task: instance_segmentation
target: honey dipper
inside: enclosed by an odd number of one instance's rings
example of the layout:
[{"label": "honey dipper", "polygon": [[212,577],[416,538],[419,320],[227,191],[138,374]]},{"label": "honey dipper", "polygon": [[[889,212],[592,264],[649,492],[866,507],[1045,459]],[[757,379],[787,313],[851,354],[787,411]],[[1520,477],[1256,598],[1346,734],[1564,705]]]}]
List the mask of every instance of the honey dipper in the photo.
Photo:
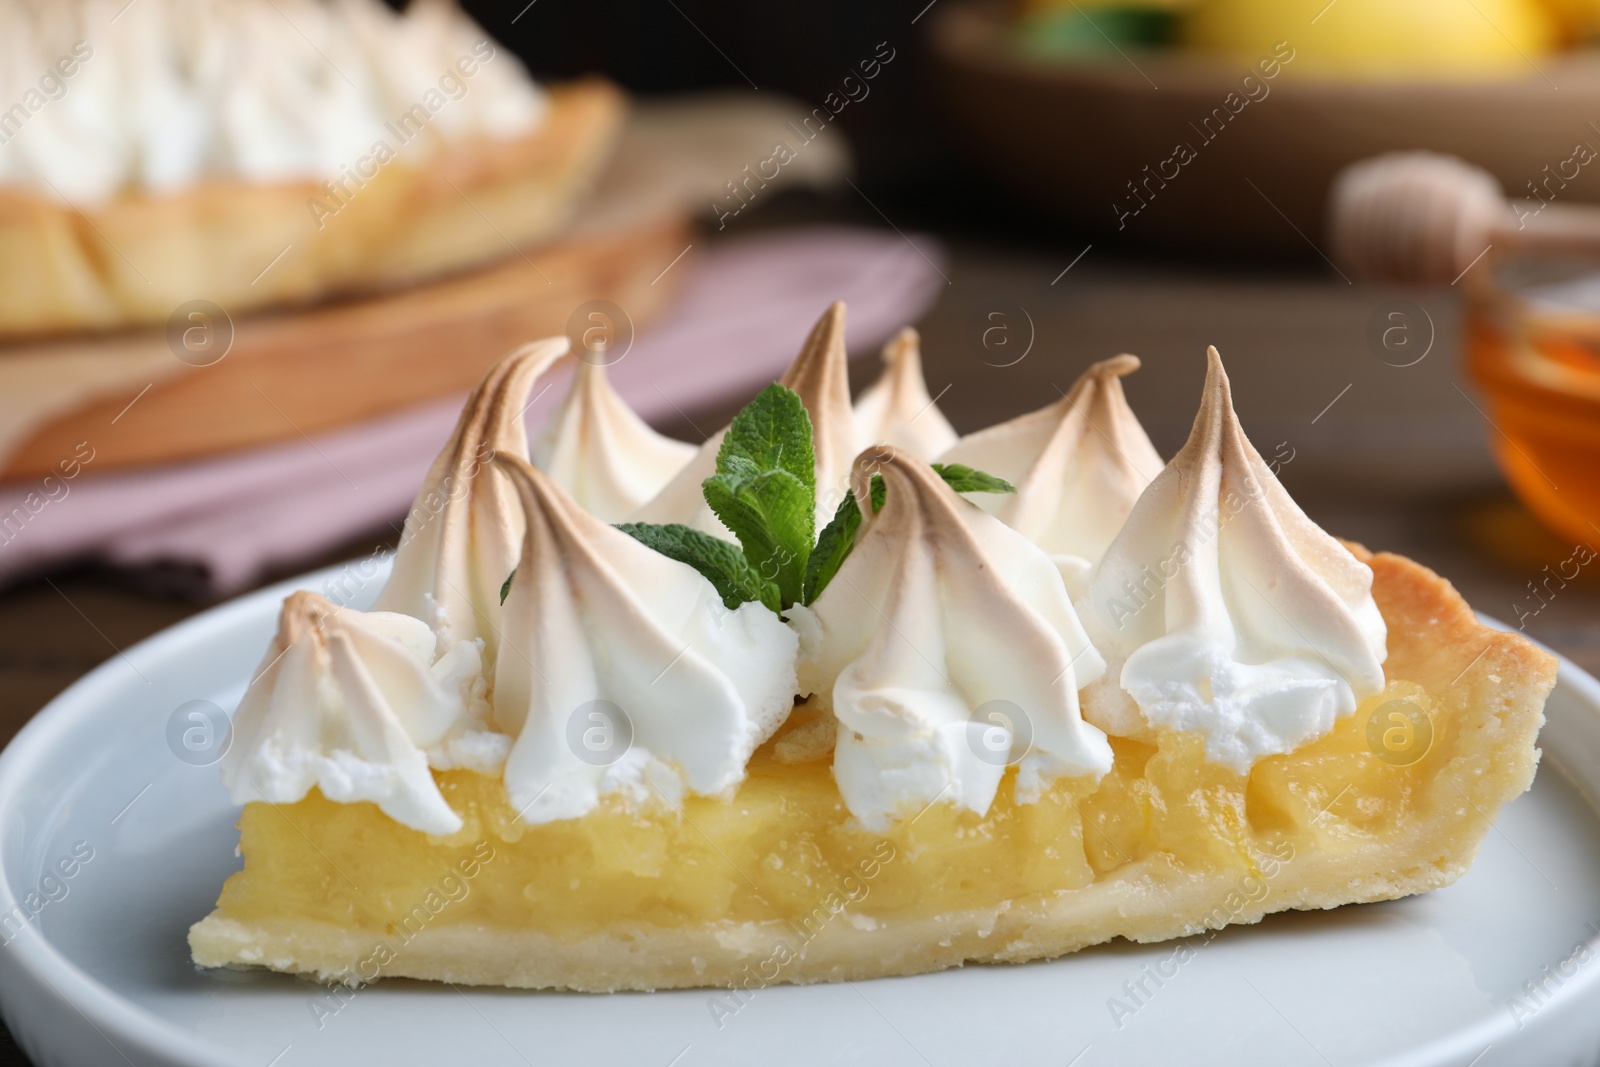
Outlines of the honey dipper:
[{"label": "honey dipper", "polygon": [[1498,258],[1600,256],[1600,207],[1552,203],[1542,199],[1508,201],[1495,178],[1486,171],[1456,157],[1428,152],[1390,153],[1349,165],[1335,177],[1329,200],[1329,231],[1335,259],[1355,274],[1372,281],[1404,283],[1452,283],[1489,250]]}]

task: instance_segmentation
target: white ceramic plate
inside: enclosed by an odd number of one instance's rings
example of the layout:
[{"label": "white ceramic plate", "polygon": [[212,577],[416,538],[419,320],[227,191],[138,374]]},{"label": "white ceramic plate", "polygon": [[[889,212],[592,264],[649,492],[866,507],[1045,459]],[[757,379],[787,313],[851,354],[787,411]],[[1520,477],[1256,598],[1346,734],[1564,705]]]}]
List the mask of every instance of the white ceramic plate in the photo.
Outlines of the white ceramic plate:
[{"label": "white ceramic plate", "polygon": [[[391,981],[336,999],[316,984],[274,974],[197,972],[188,960],[185,929],[210,910],[222,880],[237,867],[235,815],[212,767],[180,762],[167,738],[175,709],[199,698],[231,709],[270,638],[281,597],[293,587],[322,588],[329,571],[256,593],[196,617],[117,656],[59,696],[0,755],[0,1005],[6,1023],[39,1066],[102,1064],[470,1064],[813,1065],[1144,1064],[1515,1065],[1596,1061],[1600,1041],[1600,815],[1600,683],[1564,661],[1543,737],[1545,760],[1532,791],[1505,809],[1471,872],[1455,886],[1422,897],[1319,913],[1290,913],[1189,943],[1180,963],[1174,944],[1104,946],[1045,964],[976,967],[913,978],[758,991],[742,1003],[710,990],[603,996],[536,994]],[[378,574],[353,601],[359,606],[377,588]]]}]

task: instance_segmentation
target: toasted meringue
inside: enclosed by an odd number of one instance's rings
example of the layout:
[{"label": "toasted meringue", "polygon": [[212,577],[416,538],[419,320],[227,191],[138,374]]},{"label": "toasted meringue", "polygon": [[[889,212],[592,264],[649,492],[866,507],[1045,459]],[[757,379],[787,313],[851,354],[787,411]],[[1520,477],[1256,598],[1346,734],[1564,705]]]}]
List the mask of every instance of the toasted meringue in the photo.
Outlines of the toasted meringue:
[{"label": "toasted meringue", "polygon": [[854,405],[857,448],[867,448],[877,443],[904,450],[921,460],[932,461],[957,442],[957,434],[930,395],[922,370],[919,335],[915,329],[906,326],[884,346],[880,354],[885,367],[878,379],[861,392]]},{"label": "toasted meringue", "polygon": [[1018,797],[1026,802],[1060,775],[1102,775],[1112,766],[1112,752],[1103,734],[1080,717],[1077,689],[1103,672],[1105,664],[1084,633],[1050,559],[1027,539],[954,494],[928,465],[889,449],[868,449],[857,458],[851,474],[857,501],[870,501],[870,477],[883,474],[886,502],[874,515],[868,506],[853,550],[813,606],[791,611],[802,637],[799,685],[840,721],[833,771],[848,809],[869,829],[881,830],[943,797],[982,815],[988,810],[1007,765],[1019,762]]},{"label": "toasted meringue", "polygon": [[[836,300],[812,329],[800,352],[778,382],[799,395],[811,419],[816,468],[816,517],[818,530],[831,518],[848,487],[849,462],[855,453],[856,425],[850,402],[845,334],[845,304]],[[663,489],[631,516],[631,521],[655,523],[681,523],[729,539],[733,538],[704,502],[701,484],[715,473],[717,456],[727,427],[712,435]]]},{"label": "toasted meringue", "polygon": [[[370,801],[399,823],[428,833],[445,834],[461,829],[461,821],[442,797],[430,771],[429,747],[451,752],[439,764],[492,769],[505,754],[505,745],[481,727],[487,716],[478,641],[459,641],[435,662],[435,636],[425,623],[408,615],[340,608],[314,593],[300,591],[285,600],[277,634],[234,716],[234,740],[222,762],[222,778],[236,803],[259,801],[283,804],[301,801],[314,786],[336,802]],[[479,758],[460,758],[475,750]]]},{"label": "toasted meringue", "polygon": [[526,523],[522,554],[504,608],[503,640],[494,701],[496,722],[516,739],[504,769],[510,801],[525,821],[539,823],[582,816],[609,793],[622,792],[629,800],[650,800],[651,787],[671,804],[683,793],[718,794],[742,781],[749,756],[783,723],[794,703],[796,635],[774,614],[756,602],[728,612],[712,584],[693,568],[665,557],[583,510],[544,473],[507,452],[494,460],[518,492]]},{"label": "toasted meringue", "polygon": [[[37,0],[7,6],[7,60],[0,68],[0,92],[8,103],[31,96],[28,135],[0,145],[0,184],[31,188],[43,196],[90,203],[104,202],[127,190],[170,192],[212,177],[261,182],[301,179],[362,182],[348,177],[379,141],[405,152],[464,138],[502,139],[526,134],[541,124],[549,102],[513,55],[497,51],[480,28],[452,2],[415,2],[401,15],[374,1],[239,3],[225,0]],[[44,107],[38,78],[60,62],[71,72],[60,104]]]},{"label": "toasted meringue", "polygon": [[408,515],[388,582],[377,598],[375,610],[405,613],[428,622],[439,636],[441,649],[460,640],[483,639],[486,664],[492,675],[499,641],[497,618],[502,586],[516,564],[521,550],[522,518],[515,494],[503,475],[487,466],[497,454],[527,458],[527,440],[523,417],[524,401],[533,382],[568,350],[566,338],[552,338],[524,346],[498,362],[470,395],[449,442],[436,458]]},{"label": "toasted meringue", "polygon": [[1093,364],[1061,399],[1040,409],[962,438],[937,458],[944,463],[960,463],[1005,479],[1016,486],[1016,494],[973,493],[970,499],[1050,553],[1074,598],[1084,592],[1090,571],[1120,529],[1139,496],[1163,464],[1126,400],[1119,378],[1139,368],[1138,357],[1125,354]]},{"label": "toasted meringue", "polygon": [[610,387],[605,365],[580,359],[569,391],[562,405],[533,441],[533,458],[577,503],[606,522],[623,522],[654,496],[696,455],[696,447],[655,432]]},{"label": "toasted meringue", "polygon": [[1289,752],[1321,737],[1385,684],[1386,626],[1372,595],[1372,570],[1302,513],[1245,436],[1232,404],[1229,382],[1216,349],[1211,347],[1202,403],[1188,442],[1141,495],[1123,528],[1105,552],[1077,606],[1092,640],[1109,662],[1108,676],[1084,695],[1088,718],[1115,735],[1149,736],[1155,727],[1203,734],[1208,759],[1243,773],[1267,754]]}]

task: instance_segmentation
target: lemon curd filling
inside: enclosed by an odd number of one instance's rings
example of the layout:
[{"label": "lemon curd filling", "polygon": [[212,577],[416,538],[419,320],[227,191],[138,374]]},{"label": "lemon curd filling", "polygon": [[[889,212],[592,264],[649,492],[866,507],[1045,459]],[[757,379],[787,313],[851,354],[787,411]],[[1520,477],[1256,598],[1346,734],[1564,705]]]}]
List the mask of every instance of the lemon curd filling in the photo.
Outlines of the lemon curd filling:
[{"label": "lemon curd filling", "polygon": [[[427,926],[462,924],[535,931],[572,939],[621,926],[670,928],[711,923],[780,920],[803,932],[842,913],[879,920],[980,908],[1078,889],[1136,862],[1150,878],[1202,874],[1269,878],[1279,860],[1311,849],[1330,856],[1380,837],[1416,814],[1420,783],[1436,772],[1453,745],[1452,723],[1416,684],[1393,681],[1321,740],[1291,754],[1265,758],[1246,777],[1207,761],[1198,736],[1168,732],[1155,745],[1113,738],[1115,768],[1101,780],[1064,779],[1035,803],[1018,804],[1011,772],[984,817],[941,801],[883,834],[868,833],[845,810],[826,758],[795,764],[778,761],[772,741],[757,752],[732,798],[689,797],[676,809],[663,802],[629,807],[615,797],[583,818],[530,826],[517,819],[500,778],[467,771],[435,772],[443,794],[465,825],[454,835],[439,838],[409,829],[367,803],[335,804],[314,791],[298,804],[247,804],[240,825],[245,867],[225,883],[218,912],[242,922],[296,917],[394,938]],[[1422,726],[1390,725],[1396,707],[1423,710]],[[803,708],[786,729],[804,723]]]}]

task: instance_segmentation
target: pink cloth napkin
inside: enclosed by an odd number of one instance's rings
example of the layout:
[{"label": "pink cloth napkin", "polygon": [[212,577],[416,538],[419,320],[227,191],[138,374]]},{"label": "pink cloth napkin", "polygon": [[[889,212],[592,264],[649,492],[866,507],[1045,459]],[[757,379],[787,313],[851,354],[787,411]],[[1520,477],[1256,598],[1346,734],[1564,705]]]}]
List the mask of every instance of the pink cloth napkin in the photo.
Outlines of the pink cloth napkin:
[{"label": "pink cloth napkin", "polygon": [[[38,483],[0,485],[0,585],[76,562],[92,561],[135,570],[178,591],[201,597],[228,595],[369,532],[399,528],[425,473],[452,428],[464,397],[456,396],[304,440],[177,465],[77,478],[53,487],[53,500]],[[753,394],[781,373],[828,302],[841,298],[849,304],[847,339],[853,352],[879,343],[929,309],[944,281],[934,264],[944,257],[935,240],[870,230],[818,228],[772,232],[691,249],[676,269],[687,272],[679,300],[609,369],[614,387],[646,420],[659,421]],[[536,430],[562,400],[569,371],[553,378],[528,411],[528,425]]]}]

